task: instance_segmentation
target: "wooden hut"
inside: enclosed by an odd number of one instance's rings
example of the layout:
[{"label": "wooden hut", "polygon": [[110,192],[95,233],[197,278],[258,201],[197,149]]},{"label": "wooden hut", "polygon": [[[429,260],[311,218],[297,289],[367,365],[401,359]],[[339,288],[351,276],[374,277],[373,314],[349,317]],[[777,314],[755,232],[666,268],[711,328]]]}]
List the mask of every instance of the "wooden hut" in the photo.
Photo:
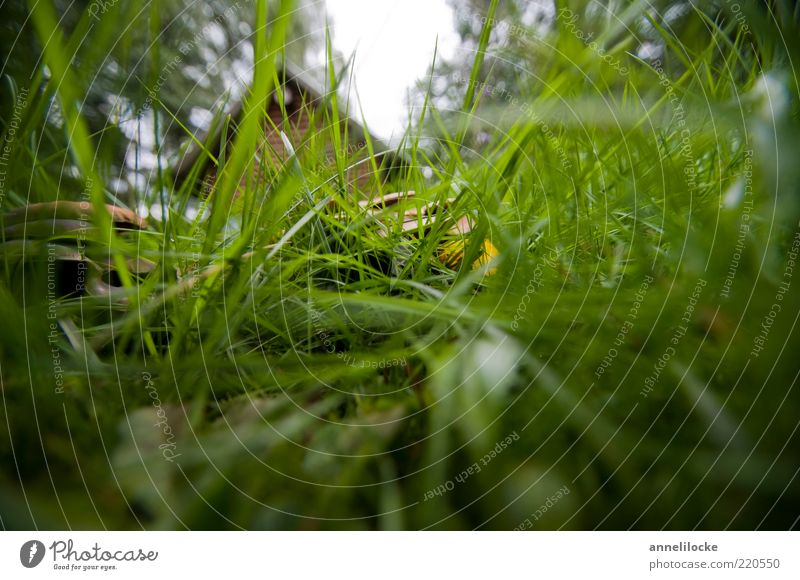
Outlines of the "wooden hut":
[{"label": "wooden hut", "polygon": [[[273,90],[266,113],[263,142],[259,144],[257,155],[269,158],[267,165],[279,168],[290,156],[281,133],[285,135],[297,155],[301,157],[309,142],[309,129],[314,117],[319,121],[325,118],[323,109],[330,106],[329,91],[309,74],[288,62],[280,65],[279,76],[281,83],[281,92]],[[391,172],[399,167],[398,158],[381,139],[367,132],[363,125],[350,115],[339,122],[347,126],[340,129],[342,136],[347,135],[347,139],[342,145],[351,164],[345,177],[348,182],[356,181],[361,189],[368,189],[370,180],[379,179],[385,180]],[[228,122],[216,122],[198,140],[204,143],[216,157],[220,153],[224,134],[226,148],[233,142],[244,106],[240,99],[230,109]],[[191,173],[202,153],[202,149],[193,139],[174,165],[173,176],[177,184],[182,184]],[[203,185],[197,189],[205,192],[215,182],[216,169],[205,155],[199,177]],[[376,175],[366,153],[367,137],[370,141],[379,161],[379,175]],[[335,156],[331,143],[326,144],[326,159],[332,166]]]}]

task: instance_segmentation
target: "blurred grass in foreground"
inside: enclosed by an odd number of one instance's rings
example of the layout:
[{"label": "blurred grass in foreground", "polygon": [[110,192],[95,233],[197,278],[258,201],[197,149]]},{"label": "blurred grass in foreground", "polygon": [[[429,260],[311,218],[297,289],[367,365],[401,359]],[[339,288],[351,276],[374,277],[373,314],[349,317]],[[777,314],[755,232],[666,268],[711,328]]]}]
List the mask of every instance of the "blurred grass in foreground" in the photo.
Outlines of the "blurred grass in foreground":
[{"label": "blurred grass in foreground", "polygon": [[[145,281],[122,280],[126,306],[104,297],[67,298],[48,304],[45,233],[30,248],[25,276],[6,245],[0,291],[2,399],[0,517],[4,528],[282,528],[298,529],[493,528],[790,528],[798,518],[797,318],[800,295],[793,260],[798,247],[797,82],[788,55],[797,56],[797,21],[781,12],[749,11],[747,35],[736,21],[694,13],[706,35],[683,38],[658,25],[661,15],[633,2],[619,16],[627,23],[651,21],[666,50],[657,64],[628,55],[633,34],[610,17],[598,38],[626,68],[625,76],[563,26],[524,47],[533,61],[515,87],[492,85],[492,55],[482,42],[470,78],[445,78],[464,87],[464,107],[455,114],[427,106],[425,126],[438,130],[432,144],[411,128],[400,151],[409,166],[389,183],[347,183],[345,170],[359,159],[380,166],[371,145],[353,152],[340,132],[345,113],[340,102],[316,111],[308,142],[291,144],[298,154],[282,165],[255,154],[292,7],[284,2],[275,10],[260,6],[254,34],[255,80],[235,143],[219,162],[217,184],[197,218],[186,211],[201,188],[199,164],[193,179],[174,185],[165,167],[132,199],[164,200],[166,214],[148,217],[149,230],[119,237],[101,220],[87,242],[120,268],[136,255],[158,263]],[[60,34],[55,13],[37,3],[31,14],[39,38],[47,40],[43,62],[29,88],[4,79],[15,100],[3,110],[4,142],[11,142],[2,210],[57,198],[119,204],[107,186],[101,137],[86,130],[80,105],[87,80],[65,49],[80,41]],[[475,263],[485,239],[499,249],[495,274],[441,264],[437,250],[449,234],[446,219],[416,239],[397,231],[381,232],[358,212],[357,202],[381,192],[410,190],[477,220],[462,263]],[[100,19],[88,32],[106,51],[115,22]]]}]

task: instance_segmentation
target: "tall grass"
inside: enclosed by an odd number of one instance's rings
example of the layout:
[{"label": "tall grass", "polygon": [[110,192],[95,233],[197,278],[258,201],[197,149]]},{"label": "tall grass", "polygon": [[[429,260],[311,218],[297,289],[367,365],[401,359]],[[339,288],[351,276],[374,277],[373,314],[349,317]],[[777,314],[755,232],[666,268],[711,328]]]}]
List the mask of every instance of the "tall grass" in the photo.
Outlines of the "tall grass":
[{"label": "tall grass", "polygon": [[[488,19],[469,78],[436,79],[463,86],[464,104],[455,112],[427,99],[423,108],[437,140],[421,141],[423,132],[411,127],[398,154],[404,167],[363,184],[348,178],[357,163],[378,169],[385,159],[370,141],[358,151],[346,146],[346,109],[334,90],[307,110],[312,128],[307,136],[283,135],[290,156],[283,162],[263,149],[264,104],[281,77],[277,64],[293,9],[288,2],[259,8],[254,35],[255,79],[230,148],[208,141],[188,179],[173,183],[168,172],[131,199],[163,199],[167,212],[149,216],[146,231],[115,234],[104,217],[88,239],[90,259],[112,261],[124,277],[118,296],[59,297],[53,312],[48,305],[47,241],[65,236],[39,235],[26,250],[25,268],[5,245],[0,310],[8,327],[0,339],[2,381],[0,515],[4,528],[281,528],[318,529],[475,528],[788,528],[797,525],[797,343],[798,282],[788,270],[798,230],[796,147],[797,85],[788,55],[796,54],[796,19],[781,13],[747,12],[748,35],[731,14],[693,11],[703,35],[679,36],[656,10],[638,2],[608,20],[597,37],[629,71],[623,75],[560,23],[543,39],[523,39],[519,50],[532,58],[511,87],[494,78]],[[12,145],[14,164],[2,210],[35,200],[80,199],[87,182],[95,209],[117,200],[97,159],[103,144],[83,127],[80,102],[85,86],[54,13],[33,2],[30,13],[45,55]],[[443,207],[440,220],[412,235],[392,226],[398,208],[388,207],[378,220],[357,205],[379,192],[410,191]],[[439,252],[462,214],[475,220],[459,268],[448,267]],[[664,42],[660,64],[632,55],[637,24],[648,20]],[[49,155],[71,170],[58,175],[40,155],[40,140],[59,132],[45,119],[57,110],[68,138]],[[129,258],[152,259],[157,268],[141,281],[126,275]],[[500,251],[493,263],[472,269],[487,239]],[[111,44],[113,21],[100,21],[88,33]],[[218,176],[211,190],[203,192],[203,171],[211,165]],[[329,60],[328,81],[335,88],[339,73]],[[62,370],[63,392],[56,387],[56,364]],[[188,212],[201,194],[201,212]]]}]

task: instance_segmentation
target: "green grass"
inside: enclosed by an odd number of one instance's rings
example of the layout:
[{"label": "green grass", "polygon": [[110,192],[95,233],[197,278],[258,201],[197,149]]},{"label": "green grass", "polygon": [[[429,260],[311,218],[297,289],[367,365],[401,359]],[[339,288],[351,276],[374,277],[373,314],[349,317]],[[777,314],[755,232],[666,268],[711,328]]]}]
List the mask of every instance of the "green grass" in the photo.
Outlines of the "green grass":
[{"label": "green grass", "polygon": [[[123,280],[127,306],[104,297],[61,298],[48,318],[46,232],[26,248],[27,266],[5,245],[0,283],[2,410],[0,414],[0,522],[4,528],[510,529],[529,524],[535,528],[790,528],[800,513],[797,448],[799,280],[785,277],[798,225],[797,87],[787,54],[797,55],[797,21],[748,12],[751,35],[738,34],[735,22],[697,13],[692,35],[654,25],[666,45],[662,61],[672,93],[649,63],[631,56],[632,32],[610,28],[599,35],[630,71],[622,76],[565,30],[521,46],[532,62],[508,93],[492,92],[494,54],[484,33],[459,111],[426,100],[424,131],[410,127],[401,152],[408,166],[362,187],[347,178],[355,163],[382,164],[371,142],[357,152],[345,146],[343,100],[312,112],[312,132],[285,164],[254,154],[263,132],[263,106],[280,75],[275,66],[292,13],[290,3],[259,9],[255,47],[255,80],[233,145],[216,159],[216,143],[204,143],[220,177],[196,219],[184,210],[202,187],[200,161],[192,178],[174,185],[167,170],[128,200],[164,198],[169,218],[148,217],[148,229],[112,234],[108,220],[99,221],[86,251],[95,262],[111,260],[127,274],[126,260],[139,255],[158,264],[147,278]],[[78,107],[87,82],[68,57],[77,41],[56,33],[58,18],[39,3],[32,15],[50,77],[40,90],[31,89],[15,139],[2,211],[33,201],[79,200],[89,178],[91,203],[126,203],[111,193],[100,134],[89,134]],[[411,190],[422,200],[450,202],[451,216],[474,215],[477,226],[466,244],[464,266],[450,270],[437,256],[453,221],[443,220],[416,237],[381,228],[358,210],[357,202],[383,192]],[[490,268],[470,269],[487,238],[501,252]],[[774,302],[781,305],[757,357],[752,352]],[[103,51],[115,40],[107,20],[91,29]],[[63,370],[63,392],[56,392],[55,359]],[[641,2],[629,7],[630,21],[643,19]],[[46,122],[54,106],[65,123]],[[172,123],[174,112],[161,109],[161,123]]]}]

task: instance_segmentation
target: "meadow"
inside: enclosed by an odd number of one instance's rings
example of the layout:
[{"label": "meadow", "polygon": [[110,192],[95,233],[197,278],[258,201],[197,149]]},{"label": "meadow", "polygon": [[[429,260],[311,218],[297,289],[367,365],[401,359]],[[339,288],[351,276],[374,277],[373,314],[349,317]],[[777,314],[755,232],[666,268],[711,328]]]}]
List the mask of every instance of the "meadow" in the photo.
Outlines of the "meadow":
[{"label": "meadow", "polygon": [[[30,2],[30,21],[42,54],[28,79],[4,72],[2,113],[0,331],[0,524],[6,529],[790,529],[799,524],[798,342],[800,221],[798,149],[798,18],[786,2],[690,5],[680,29],[665,17],[669,3],[598,3],[593,20],[566,2],[556,4],[551,28],[537,34],[515,32],[488,2],[469,70],[441,74],[433,61],[390,174],[381,170],[387,156],[367,134],[357,147],[349,146],[346,117],[364,120],[337,88],[346,74],[329,54],[326,105],[308,111],[311,128],[302,142],[284,141],[291,154],[285,161],[259,154],[265,128],[265,105],[281,84],[280,61],[291,39],[292,2],[258,3],[251,36],[254,65],[241,123],[226,150],[186,129],[162,97],[158,73],[171,63],[159,52],[158,2],[146,3],[152,36],[145,52],[151,77],[133,80],[149,87],[156,166],[123,195],[116,192],[117,128],[89,123],[85,98],[106,57],[125,43],[129,29],[117,30],[126,2],[95,4],[66,31],[51,4]],[[108,292],[59,294],[60,256],[75,251],[114,288]],[[166,126],[203,151],[184,180],[174,180],[163,142]],[[411,233],[397,226],[398,211],[430,203],[439,209],[438,220]],[[407,190],[416,196],[372,219],[357,202]],[[26,206],[57,201],[77,201],[80,216],[34,215]],[[512,84],[491,38],[500,29],[516,55]],[[133,210],[147,223],[113,218],[105,204]],[[474,223],[469,235],[454,235],[452,225],[464,215]],[[362,184],[349,177],[352,169],[366,163],[373,177]],[[433,98],[441,84],[461,98],[457,105]],[[461,243],[459,261],[443,259],[443,246]],[[661,53],[641,51],[643,29]],[[209,165],[217,174],[211,187],[203,179]]]}]

